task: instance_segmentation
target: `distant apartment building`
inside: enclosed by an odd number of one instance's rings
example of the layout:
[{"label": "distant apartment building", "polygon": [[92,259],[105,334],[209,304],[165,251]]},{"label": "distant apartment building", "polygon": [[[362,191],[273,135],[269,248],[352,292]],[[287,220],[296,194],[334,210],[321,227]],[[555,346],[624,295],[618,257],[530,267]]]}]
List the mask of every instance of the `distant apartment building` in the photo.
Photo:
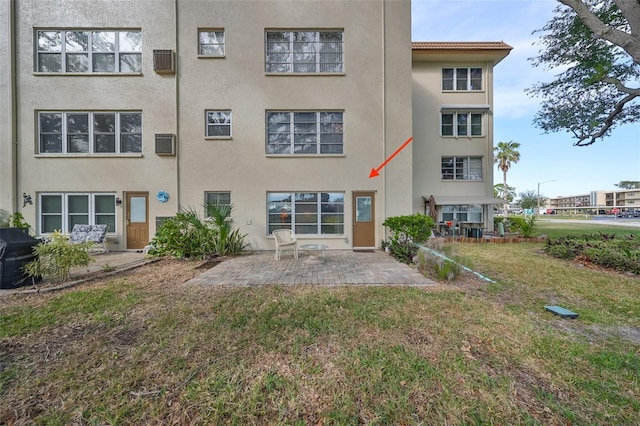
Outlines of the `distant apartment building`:
[{"label": "distant apartment building", "polygon": [[635,189],[633,190],[598,191],[593,191],[591,194],[591,198],[595,205],[609,207],[615,207],[635,209],[640,209],[640,189]]},{"label": "distant apartment building", "polygon": [[548,201],[549,208],[556,210],[573,210],[578,209],[585,210],[606,209],[619,208],[625,210],[632,209],[640,209],[640,190],[636,189],[634,190],[620,190],[608,191],[602,190],[596,191],[592,191],[588,194],[565,196],[550,198]]},{"label": "distant apartment building", "polygon": [[[40,237],[58,230],[68,234],[75,224],[108,224],[109,250],[135,250],[148,245],[161,221],[182,209],[193,209],[206,216],[205,202],[233,205],[233,221],[255,250],[274,249],[272,230],[290,227],[303,241],[326,244],[332,249],[373,248],[385,237],[384,218],[424,211],[431,195],[435,200],[438,220],[457,218],[492,230],[493,178],[493,68],[512,48],[504,43],[410,43],[411,7],[410,0],[344,1],[223,1],[157,0],[150,2],[91,0],[17,0],[0,2],[0,57],[7,58],[0,66],[0,209],[21,212]],[[413,141],[389,162],[385,161],[413,135]],[[370,179],[371,168],[377,169],[380,175]]]},{"label": "distant apartment building", "polygon": [[587,207],[591,205],[590,200],[590,194],[580,194],[582,195],[562,196],[563,197],[550,198],[548,201],[549,208],[555,210],[573,209],[581,207]]}]

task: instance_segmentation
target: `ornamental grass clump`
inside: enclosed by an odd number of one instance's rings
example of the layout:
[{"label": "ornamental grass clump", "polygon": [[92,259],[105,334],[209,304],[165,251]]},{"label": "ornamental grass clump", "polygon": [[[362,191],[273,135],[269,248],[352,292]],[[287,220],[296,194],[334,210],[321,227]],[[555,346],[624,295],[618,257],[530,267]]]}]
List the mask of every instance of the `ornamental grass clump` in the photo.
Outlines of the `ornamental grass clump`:
[{"label": "ornamental grass clump", "polygon": [[439,256],[435,254],[426,252],[425,250],[420,250],[417,255],[414,262],[421,273],[426,276],[433,277],[439,280],[452,281],[458,277],[461,271],[461,265],[455,260],[451,260],[443,256]]}]

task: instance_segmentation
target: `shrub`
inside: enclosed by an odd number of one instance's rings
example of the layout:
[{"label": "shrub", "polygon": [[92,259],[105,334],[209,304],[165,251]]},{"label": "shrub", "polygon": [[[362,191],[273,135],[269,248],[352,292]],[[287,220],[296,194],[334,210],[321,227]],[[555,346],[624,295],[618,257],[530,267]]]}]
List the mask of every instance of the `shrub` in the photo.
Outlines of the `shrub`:
[{"label": "shrub", "polygon": [[231,217],[232,206],[228,205],[206,204],[205,206],[213,223],[214,228],[216,232],[213,243],[216,253],[221,256],[238,253],[249,245],[245,242],[246,235],[241,235],[238,229],[234,229]]},{"label": "shrub", "polygon": [[537,227],[536,223],[536,219],[535,215],[531,215],[527,217],[513,217],[509,219],[512,223],[511,228],[520,232],[523,237],[527,238],[532,237]]},{"label": "shrub", "polygon": [[212,220],[202,220],[196,211],[189,209],[177,213],[175,217],[165,220],[157,231],[150,244],[152,248],[148,253],[159,256],[166,255],[181,258],[204,258],[217,255],[227,255],[241,252],[247,245],[245,241],[246,235],[241,235],[238,229],[234,229],[230,216],[232,208],[227,205],[204,205]]},{"label": "shrub", "polygon": [[551,256],[568,259],[580,258],[600,266],[636,274],[640,274],[640,237],[632,235],[624,238],[615,238],[615,235],[604,234],[600,233],[578,236],[570,236],[554,239],[548,239],[545,244],[545,252]]},{"label": "shrub", "polygon": [[9,214],[4,210],[0,210],[0,228],[4,228],[9,227],[16,228],[25,229],[29,230],[31,227],[24,219],[23,213],[17,212],[13,214]]},{"label": "shrub", "polygon": [[95,261],[88,251],[94,246],[94,242],[70,243],[66,236],[57,231],[45,241],[35,246],[33,252],[38,256],[36,260],[29,262],[23,266],[23,269],[29,276],[34,277],[40,276],[53,278],[56,282],[65,282],[69,277],[69,272],[72,267],[84,267]]},{"label": "shrub", "polygon": [[427,215],[417,213],[412,215],[396,216],[387,218],[383,223],[384,226],[388,227],[391,232],[391,236],[388,243],[391,254],[399,260],[405,263],[411,263],[413,259],[417,254],[419,250],[417,244],[427,241],[431,235],[432,229],[435,224],[433,218]]}]

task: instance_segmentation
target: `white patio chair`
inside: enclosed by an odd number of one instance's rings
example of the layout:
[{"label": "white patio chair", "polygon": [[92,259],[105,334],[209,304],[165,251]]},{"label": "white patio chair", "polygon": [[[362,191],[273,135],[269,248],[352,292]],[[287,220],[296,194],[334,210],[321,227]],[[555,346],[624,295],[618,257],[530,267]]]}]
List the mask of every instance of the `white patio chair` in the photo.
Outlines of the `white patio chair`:
[{"label": "white patio chair", "polygon": [[297,239],[295,233],[289,229],[279,229],[272,232],[275,239],[276,245],[275,259],[280,261],[280,255],[282,250],[288,248],[293,249],[294,253],[294,258],[298,260]]}]

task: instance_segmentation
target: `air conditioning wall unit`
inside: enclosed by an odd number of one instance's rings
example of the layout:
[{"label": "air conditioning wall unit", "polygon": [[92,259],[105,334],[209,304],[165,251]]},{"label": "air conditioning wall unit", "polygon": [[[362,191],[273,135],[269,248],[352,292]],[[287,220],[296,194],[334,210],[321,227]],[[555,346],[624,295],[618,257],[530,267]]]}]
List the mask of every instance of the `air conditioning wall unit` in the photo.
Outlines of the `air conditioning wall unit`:
[{"label": "air conditioning wall unit", "polygon": [[155,134],[155,154],[163,156],[175,156],[175,146],[176,136],[173,134]]},{"label": "air conditioning wall unit", "polygon": [[159,74],[175,74],[174,50],[153,50],[153,59],[154,71]]}]

